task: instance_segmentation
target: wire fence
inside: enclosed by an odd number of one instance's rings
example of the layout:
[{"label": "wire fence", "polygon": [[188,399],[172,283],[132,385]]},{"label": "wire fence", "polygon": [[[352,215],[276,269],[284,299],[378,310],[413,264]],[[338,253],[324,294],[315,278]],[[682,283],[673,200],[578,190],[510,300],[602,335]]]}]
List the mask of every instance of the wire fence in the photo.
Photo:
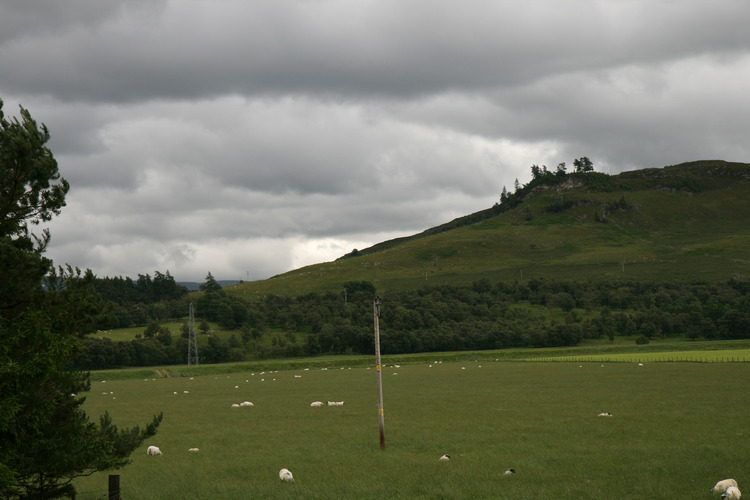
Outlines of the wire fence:
[{"label": "wire fence", "polygon": [[512,361],[531,362],[551,362],[570,363],[574,362],[585,363],[627,363],[631,364],[662,363],[745,363],[750,362],[750,358],[743,356],[722,356],[718,357],[684,356],[661,356],[638,358],[620,358],[604,356],[572,356],[570,357],[539,357],[517,358]]}]

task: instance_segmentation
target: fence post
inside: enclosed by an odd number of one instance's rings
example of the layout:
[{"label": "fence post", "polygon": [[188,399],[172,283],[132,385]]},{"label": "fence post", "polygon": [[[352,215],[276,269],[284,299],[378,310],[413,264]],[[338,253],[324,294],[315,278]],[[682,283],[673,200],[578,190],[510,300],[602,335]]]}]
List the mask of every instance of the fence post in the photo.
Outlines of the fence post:
[{"label": "fence post", "polygon": [[121,500],[120,491],[120,474],[109,474],[109,479],[108,500]]}]

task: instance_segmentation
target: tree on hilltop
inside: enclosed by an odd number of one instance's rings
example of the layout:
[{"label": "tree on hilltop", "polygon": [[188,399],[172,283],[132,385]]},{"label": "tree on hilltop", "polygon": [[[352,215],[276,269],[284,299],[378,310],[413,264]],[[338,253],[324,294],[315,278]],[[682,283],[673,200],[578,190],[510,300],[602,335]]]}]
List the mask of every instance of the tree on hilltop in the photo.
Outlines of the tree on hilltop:
[{"label": "tree on hilltop", "polygon": [[217,292],[222,291],[221,285],[216,281],[210,271],[205,278],[205,282],[200,285],[199,288],[201,291],[208,292]]},{"label": "tree on hilltop", "polygon": [[592,172],[594,169],[592,161],[587,157],[584,156],[573,161],[573,163],[575,168],[575,172],[580,173]]},{"label": "tree on hilltop", "polygon": [[79,476],[121,467],[128,463],[130,454],[148,437],[155,434],[162,417],[158,415],[144,428],[117,429],[106,412],[93,424],[82,408],[85,398],[80,395],[91,387],[88,373],[70,370],[72,361],[80,351],[82,339],[102,310],[102,301],[93,289],[94,274],[69,267],[55,269],[43,255],[51,235],[45,228],[40,236],[31,232],[31,226],[51,220],[64,207],[69,185],[60,175],[55,159],[46,145],[50,135],[44,125],[38,126],[26,109],[20,108],[20,119],[5,119],[0,99],[0,284],[0,455],[0,499],[48,499],[74,495],[73,480]]}]

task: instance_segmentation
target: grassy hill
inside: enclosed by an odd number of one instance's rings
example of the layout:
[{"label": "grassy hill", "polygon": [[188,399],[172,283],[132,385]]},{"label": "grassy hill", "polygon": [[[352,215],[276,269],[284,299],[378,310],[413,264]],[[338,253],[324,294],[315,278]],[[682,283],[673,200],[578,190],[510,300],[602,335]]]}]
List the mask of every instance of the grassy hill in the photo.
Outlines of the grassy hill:
[{"label": "grassy hill", "polygon": [[513,194],[513,203],[505,203],[455,220],[419,234],[382,243],[335,261],[308,266],[267,279],[227,287],[227,292],[250,300],[264,294],[299,295],[311,292],[340,291],[346,281],[363,280],[374,282],[379,293],[448,284],[468,284],[483,278],[495,280],[546,278],[582,280],[693,280],[722,281],[737,276],[750,277],[750,164],[715,161],[693,162],[659,168],[631,171],[611,176],[599,173],[577,173],[534,180]]}]

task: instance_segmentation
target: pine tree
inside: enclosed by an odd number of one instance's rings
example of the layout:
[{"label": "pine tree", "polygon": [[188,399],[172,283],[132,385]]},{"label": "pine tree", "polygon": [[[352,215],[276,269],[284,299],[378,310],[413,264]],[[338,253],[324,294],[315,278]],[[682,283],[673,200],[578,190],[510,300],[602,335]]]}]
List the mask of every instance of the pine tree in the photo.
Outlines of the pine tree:
[{"label": "pine tree", "polygon": [[69,184],[60,175],[52,153],[46,146],[49,134],[45,126],[38,127],[27,110],[21,108],[20,119],[5,119],[0,99],[0,441],[0,499],[47,499],[74,495],[72,481],[78,476],[121,467],[127,463],[130,455],[146,438],[155,434],[163,416],[157,415],[143,428],[117,429],[106,412],[97,423],[90,422],[82,407],[85,398],[80,395],[90,388],[89,374],[71,370],[70,365],[80,349],[82,338],[102,309],[102,301],[93,289],[94,274],[69,267],[54,269],[51,261],[43,256],[51,234],[45,230],[40,237],[30,231],[31,226],[48,221],[64,207]]},{"label": "pine tree", "polygon": [[199,286],[199,290],[207,292],[217,292],[222,291],[221,285],[215,280],[212,274],[208,272],[204,283]]}]

